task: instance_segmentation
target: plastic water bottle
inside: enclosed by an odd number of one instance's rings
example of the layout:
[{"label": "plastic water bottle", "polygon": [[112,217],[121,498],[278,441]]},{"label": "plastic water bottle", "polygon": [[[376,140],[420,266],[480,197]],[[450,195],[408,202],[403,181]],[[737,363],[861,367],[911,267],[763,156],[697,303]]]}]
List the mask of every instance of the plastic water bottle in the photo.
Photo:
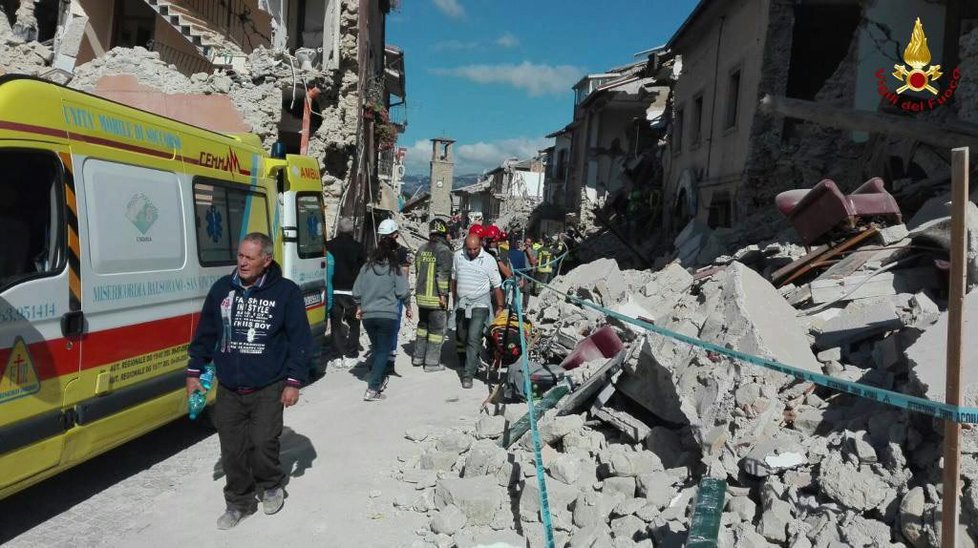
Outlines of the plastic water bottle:
[{"label": "plastic water bottle", "polygon": [[199,379],[204,391],[195,390],[188,398],[188,410],[190,419],[195,420],[206,406],[207,395],[212,387],[215,376],[215,368],[213,364],[207,364],[203,373]]}]

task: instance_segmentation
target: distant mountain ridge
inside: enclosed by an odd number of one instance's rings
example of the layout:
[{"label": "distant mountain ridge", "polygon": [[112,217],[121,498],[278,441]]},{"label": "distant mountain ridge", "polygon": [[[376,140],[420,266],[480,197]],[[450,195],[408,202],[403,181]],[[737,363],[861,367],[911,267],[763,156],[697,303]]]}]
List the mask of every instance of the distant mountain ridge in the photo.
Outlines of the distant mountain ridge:
[{"label": "distant mountain ridge", "polygon": [[[427,192],[430,186],[430,176],[426,175],[405,175],[402,180],[402,194],[408,197],[414,196],[415,192],[422,187],[421,193]],[[478,182],[482,174],[474,173],[470,174],[455,175],[453,178],[453,189],[464,187]]]}]

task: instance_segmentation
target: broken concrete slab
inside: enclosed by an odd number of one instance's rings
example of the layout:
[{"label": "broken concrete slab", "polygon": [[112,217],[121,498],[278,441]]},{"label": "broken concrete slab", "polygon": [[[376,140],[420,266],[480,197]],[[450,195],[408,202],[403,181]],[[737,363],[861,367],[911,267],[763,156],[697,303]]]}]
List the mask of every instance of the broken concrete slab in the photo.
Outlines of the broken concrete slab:
[{"label": "broken concrete slab", "polygon": [[887,498],[892,489],[887,483],[868,466],[858,466],[844,461],[842,456],[837,452],[832,452],[821,461],[818,483],[823,493],[830,498],[845,507],[861,512],[879,507]]},{"label": "broken concrete slab", "polygon": [[[918,384],[926,397],[934,401],[945,402],[948,312],[944,311],[938,321],[923,332],[916,342],[908,348],[906,353],[910,368],[910,378]],[[962,405],[969,406],[978,405],[978,345],[965,343],[963,346],[961,375]],[[965,296],[963,307],[963,333],[968,334],[975,333],[978,328],[978,291],[973,291]]]},{"label": "broken concrete slab", "polygon": [[876,237],[878,238],[883,245],[888,246],[901,241],[908,237],[909,231],[905,224],[898,224],[878,229]]},{"label": "broken concrete slab", "polygon": [[565,453],[560,455],[555,459],[547,464],[547,470],[553,478],[567,485],[574,485],[582,475],[583,469],[581,458],[574,455]]},{"label": "broken concrete slab", "polygon": [[614,496],[601,492],[590,491],[579,494],[574,503],[573,514],[573,522],[575,526],[582,528],[595,526],[607,523],[611,513],[615,507],[624,498],[620,495]]},{"label": "broken concrete slab", "polygon": [[607,475],[619,477],[636,477],[642,474],[666,470],[656,454],[649,451],[633,451],[624,446],[614,445],[598,454],[598,460],[603,470]]},{"label": "broken concrete slab", "polygon": [[[535,477],[529,477],[526,481],[520,494],[519,503],[520,520],[527,522],[540,522],[540,492]],[[552,514],[566,511],[571,503],[575,501],[579,495],[578,489],[559,482],[547,482],[547,490],[550,510]]]},{"label": "broken concrete slab", "polygon": [[775,499],[770,502],[770,506],[764,510],[758,528],[758,532],[771,542],[782,543],[788,541],[787,532],[788,525],[793,521],[792,512],[792,505],[782,500]]},{"label": "broken concrete slab", "polygon": [[920,328],[927,328],[939,320],[941,312],[939,307],[927,293],[923,292],[919,292],[912,297],[911,303],[914,320],[913,326]]},{"label": "broken concrete slab", "polygon": [[435,447],[439,451],[454,453],[458,455],[468,450],[473,441],[472,438],[460,432],[451,432],[439,438]]},{"label": "broken concrete slab", "polygon": [[476,425],[476,437],[480,439],[495,439],[502,436],[505,430],[506,422],[506,418],[501,415],[488,415],[481,418]]},{"label": "broken concrete slab", "polygon": [[893,302],[886,300],[867,299],[850,303],[841,314],[825,322],[815,341],[815,346],[821,349],[826,349],[856,342],[890,331],[899,329],[904,326],[904,321]]},{"label": "broken concrete slab", "polygon": [[[936,207],[932,214],[943,206],[942,216],[921,223],[910,230],[909,236],[915,244],[939,247],[946,250],[950,249],[951,241],[951,229],[950,200]],[[968,292],[978,284],[978,206],[973,202],[969,201],[966,205],[967,247],[967,286]],[[914,226],[913,222],[924,213],[920,212],[908,226]]]},{"label": "broken concrete slab", "polygon": [[430,522],[430,527],[433,532],[437,534],[452,535],[465,526],[467,519],[466,515],[458,507],[453,504],[449,504],[436,513],[432,518]]},{"label": "broken concrete slab", "polygon": [[420,459],[420,466],[422,470],[451,471],[459,457],[458,453],[441,451],[431,449],[422,453]]},{"label": "broken concrete slab", "polygon": [[488,526],[492,521],[497,509],[503,504],[503,494],[498,487],[494,478],[486,476],[469,478],[447,478],[439,481],[435,488],[434,499],[437,508],[441,510],[450,505],[455,505],[465,514],[468,523],[472,525],[483,525]]},{"label": "broken concrete slab", "polygon": [[741,467],[746,473],[758,477],[763,477],[808,464],[807,452],[800,444],[788,439],[773,438],[762,441],[753,447],[749,453],[742,459]]},{"label": "broken concrete slab", "polygon": [[622,433],[631,441],[635,443],[639,443],[646,439],[652,431],[645,423],[626,412],[615,409],[611,407],[604,406],[594,408],[591,412],[593,417],[601,421]]},{"label": "broken concrete slab", "polygon": [[912,293],[927,289],[938,288],[940,283],[935,268],[928,266],[890,271],[877,274],[872,273],[856,274],[836,279],[818,279],[810,283],[812,302],[817,305],[832,302],[846,301],[906,293]]},{"label": "broken concrete slab", "polygon": [[636,478],[631,476],[625,477],[619,477],[617,476],[604,479],[602,493],[614,496],[618,495],[627,498],[634,498],[636,491]]},{"label": "broken concrete slab", "polygon": [[463,471],[463,477],[468,477],[488,475],[493,476],[502,468],[507,459],[507,452],[491,440],[486,439],[478,441],[472,445],[465,458],[465,463]]}]

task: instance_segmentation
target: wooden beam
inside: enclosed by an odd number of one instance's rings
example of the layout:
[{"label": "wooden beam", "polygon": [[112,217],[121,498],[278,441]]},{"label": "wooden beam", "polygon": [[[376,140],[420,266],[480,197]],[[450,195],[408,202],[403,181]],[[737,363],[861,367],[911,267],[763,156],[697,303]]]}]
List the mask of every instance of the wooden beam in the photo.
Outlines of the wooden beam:
[{"label": "wooden beam", "polygon": [[761,99],[759,107],[762,112],[798,119],[837,129],[885,134],[893,137],[904,138],[944,148],[967,147],[978,147],[978,127],[959,124],[938,124],[906,116],[900,116],[872,111],[849,109],[809,101],[776,96],[766,95]]},{"label": "wooden beam", "polygon": [[[951,264],[949,287],[947,347],[946,403],[953,406],[961,405],[961,388],[960,383],[962,352],[963,309],[966,290],[966,272],[967,252],[966,217],[969,200],[969,148],[957,148],[952,151],[952,221],[950,254]],[[960,425],[952,421],[945,421],[942,519],[942,546],[946,548],[956,548],[958,535],[960,491]]]}]

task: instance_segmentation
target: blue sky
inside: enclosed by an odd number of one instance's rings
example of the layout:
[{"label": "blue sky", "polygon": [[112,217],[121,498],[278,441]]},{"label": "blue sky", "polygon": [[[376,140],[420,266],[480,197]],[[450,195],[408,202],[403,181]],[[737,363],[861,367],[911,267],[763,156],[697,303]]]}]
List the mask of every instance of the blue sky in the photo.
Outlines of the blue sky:
[{"label": "blue sky", "polygon": [[430,156],[429,138],[443,134],[456,139],[456,173],[471,173],[494,167],[509,156],[528,157],[550,143],[543,137],[570,122],[573,104],[572,86],[582,75],[633,62],[635,53],[665,43],[694,7],[697,0],[401,0],[401,7],[388,17],[387,42],[404,48],[408,99],[408,128],[398,144],[408,148],[407,173],[427,175]]}]

